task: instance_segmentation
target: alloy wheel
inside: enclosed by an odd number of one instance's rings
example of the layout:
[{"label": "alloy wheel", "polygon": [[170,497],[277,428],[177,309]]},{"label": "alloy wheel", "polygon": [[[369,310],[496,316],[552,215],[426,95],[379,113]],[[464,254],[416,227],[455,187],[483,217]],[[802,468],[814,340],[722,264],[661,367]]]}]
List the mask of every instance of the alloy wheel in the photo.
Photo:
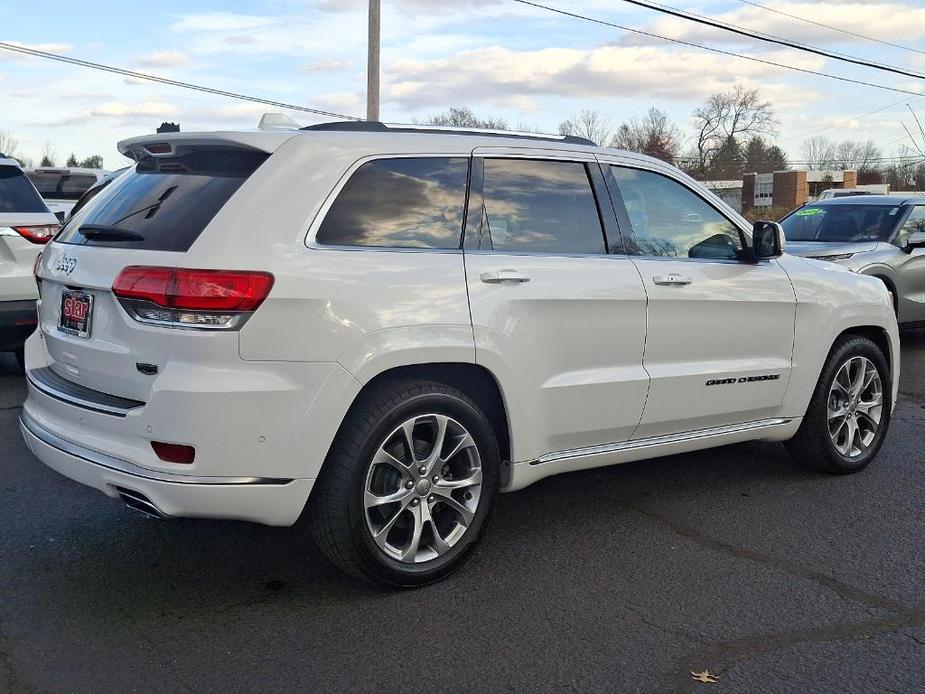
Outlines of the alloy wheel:
[{"label": "alloy wheel", "polygon": [[882,380],[879,371],[872,361],[862,356],[852,356],[840,367],[830,388],[827,405],[827,419],[829,435],[837,452],[847,458],[856,458],[865,454],[873,443],[879,430],[882,416],[883,400]]},{"label": "alloy wheel", "polygon": [[439,414],[424,414],[407,420],[389,434],[375,452],[367,474],[364,491],[364,505],[367,527],[374,542],[389,557],[405,563],[420,563],[432,560],[446,553],[460,541],[474,519],[481,495],[482,485],[481,459],[474,439],[467,429],[455,419]]}]

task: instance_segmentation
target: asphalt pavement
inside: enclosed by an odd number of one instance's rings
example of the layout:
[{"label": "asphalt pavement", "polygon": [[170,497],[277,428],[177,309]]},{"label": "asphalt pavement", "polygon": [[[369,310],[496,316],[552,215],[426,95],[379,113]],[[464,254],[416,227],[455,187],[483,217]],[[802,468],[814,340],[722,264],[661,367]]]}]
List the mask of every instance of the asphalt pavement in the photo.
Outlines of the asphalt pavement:
[{"label": "asphalt pavement", "polygon": [[[9,357],[0,355],[0,693],[383,691],[538,692],[925,692],[925,331],[904,333],[902,393],[887,441],[877,461],[858,475],[834,478],[795,468],[780,445],[749,444],[559,476],[502,498],[492,527],[470,562],[447,582],[410,592],[381,591],[344,577],[321,558],[303,523],[285,530],[233,522],[147,520],[99,493],[58,476],[33,458],[20,439],[17,422],[25,388]],[[715,684],[697,683],[689,674],[706,670],[718,677]]]}]

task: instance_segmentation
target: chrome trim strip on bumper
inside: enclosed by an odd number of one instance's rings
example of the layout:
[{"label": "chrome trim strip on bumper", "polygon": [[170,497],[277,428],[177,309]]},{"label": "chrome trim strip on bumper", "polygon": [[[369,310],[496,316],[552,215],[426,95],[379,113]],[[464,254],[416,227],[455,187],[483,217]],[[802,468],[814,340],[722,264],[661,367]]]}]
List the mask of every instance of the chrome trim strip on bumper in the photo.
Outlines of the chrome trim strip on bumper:
[{"label": "chrome trim strip on bumper", "polygon": [[677,443],[683,443],[711,437],[752,431],[784,425],[791,422],[793,418],[773,418],[738,424],[675,434],[665,435],[617,443],[604,444],[549,453],[529,462],[530,465],[538,465],[563,460],[656,447]]},{"label": "chrome trim strip on bumper", "polygon": [[26,377],[30,384],[37,390],[50,397],[69,404],[96,412],[120,417],[124,417],[133,410],[144,407],[144,402],[119,397],[96,391],[66,380],[48,367],[26,371]]},{"label": "chrome trim strip on bumper", "polygon": [[88,449],[66,440],[42,427],[25,412],[21,412],[20,423],[23,429],[42,442],[51,447],[89,463],[117,472],[152,481],[185,484],[210,485],[281,485],[291,483],[291,479],[252,477],[206,477],[176,474],[150,470],[124,460]]}]

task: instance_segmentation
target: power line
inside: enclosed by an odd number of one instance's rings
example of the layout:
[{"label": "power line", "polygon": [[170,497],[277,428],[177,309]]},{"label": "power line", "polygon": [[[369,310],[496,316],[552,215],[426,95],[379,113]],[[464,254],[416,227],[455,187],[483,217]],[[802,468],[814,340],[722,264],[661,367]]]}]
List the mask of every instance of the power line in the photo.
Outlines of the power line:
[{"label": "power line", "polygon": [[0,42],[0,49],[16,52],[36,57],[48,59],[88,68],[168,85],[235,99],[263,104],[328,117],[351,120],[363,120],[355,116],[331,112],[227,91],[179,81],[92,62],[4,42]]},{"label": "power line", "polygon": [[741,27],[678,9],[670,6],[645,2],[638,0],[621,0],[626,3],[713,28],[720,29],[734,34],[753,39],[861,66],[919,79],[925,79],[925,74],[914,72],[894,66],[882,64],[792,41],[788,39],[760,33]]},{"label": "power line", "polygon": [[806,23],[824,28],[847,35],[878,43],[914,53],[925,54],[925,51],[861,34],[819,22],[773,8],[748,0],[738,0],[739,2],[777,14],[784,16]]},{"label": "power line", "polygon": [[670,38],[644,30],[636,29],[604,20],[590,17],[528,0],[513,0],[513,2],[577,19],[673,43],[776,67],[840,81],[913,96],[924,96],[920,92],[888,86],[803,68],[783,64],[772,61],[704,45],[680,39]]}]

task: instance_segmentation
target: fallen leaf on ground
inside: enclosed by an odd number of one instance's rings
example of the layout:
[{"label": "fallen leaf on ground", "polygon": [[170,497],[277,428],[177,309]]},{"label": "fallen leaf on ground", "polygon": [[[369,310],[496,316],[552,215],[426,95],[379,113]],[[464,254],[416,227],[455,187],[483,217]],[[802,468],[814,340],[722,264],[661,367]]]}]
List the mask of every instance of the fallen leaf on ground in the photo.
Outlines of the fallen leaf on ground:
[{"label": "fallen leaf on ground", "polygon": [[691,671],[691,675],[694,680],[699,682],[706,683],[717,683],[717,677],[709,672],[710,671],[706,670],[702,672],[697,672]]}]

